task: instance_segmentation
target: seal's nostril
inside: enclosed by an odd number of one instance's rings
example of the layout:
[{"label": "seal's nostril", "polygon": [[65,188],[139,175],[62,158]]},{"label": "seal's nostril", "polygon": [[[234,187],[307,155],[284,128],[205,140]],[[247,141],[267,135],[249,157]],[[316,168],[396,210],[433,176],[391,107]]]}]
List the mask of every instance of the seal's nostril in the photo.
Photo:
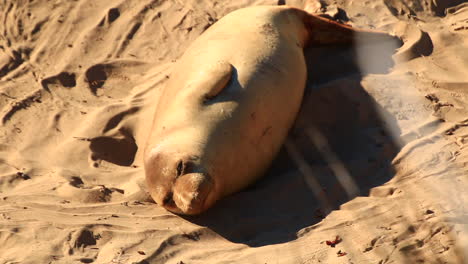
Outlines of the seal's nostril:
[{"label": "seal's nostril", "polygon": [[187,174],[195,172],[196,168],[196,165],[191,161],[186,161],[184,164],[184,174]]},{"label": "seal's nostril", "polygon": [[177,162],[176,169],[176,177],[182,176],[183,175],[192,173],[196,172],[197,167],[193,161],[189,160],[180,160]]},{"label": "seal's nostril", "polygon": [[164,203],[161,205],[165,206],[169,205],[174,204],[173,197],[173,192],[169,192],[165,197],[162,202]]},{"label": "seal's nostril", "polygon": [[177,165],[176,171],[176,175],[179,176],[181,176],[184,172],[184,164],[182,160],[180,160]]}]

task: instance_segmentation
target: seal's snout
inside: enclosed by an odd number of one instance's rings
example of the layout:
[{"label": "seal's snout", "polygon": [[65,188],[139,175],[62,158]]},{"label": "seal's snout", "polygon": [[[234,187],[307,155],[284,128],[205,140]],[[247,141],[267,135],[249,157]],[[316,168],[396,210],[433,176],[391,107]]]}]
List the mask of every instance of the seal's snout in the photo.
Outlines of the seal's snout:
[{"label": "seal's snout", "polygon": [[184,175],[177,179],[174,185],[173,190],[173,199],[175,204],[182,214],[197,214],[205,210],[207,206],[207,201],[210,194],[213,190],[213,183],[212,179],[208,174],[204,173],[192,173]]},{"label": "seal's snout", "polygon": [[205,210],[207,206],[206,200],[213,188],[213,179],[200,163],[200,159],[195,155],[183,155],[178,152],[168,152],[160,150],[151,152],[145,163],[146,173],[146,178],[149,188],[150,193],[155,202],[172,212],[180,214],[196,214]]}]

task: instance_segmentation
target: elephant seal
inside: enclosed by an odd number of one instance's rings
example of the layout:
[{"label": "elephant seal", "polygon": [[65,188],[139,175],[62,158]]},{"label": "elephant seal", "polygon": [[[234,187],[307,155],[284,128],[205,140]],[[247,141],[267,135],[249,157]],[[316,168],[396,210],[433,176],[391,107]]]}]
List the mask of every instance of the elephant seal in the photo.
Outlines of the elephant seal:
[{"label": "elephant seal", "polygon": [[306,45],[351,43],[355,38],[374,39],[391,39],[386,33],[360,30],[311,14],[303,10],[286,6],[257,6],[237,10],[227,15],[214,24],[195,40],[173,67],[172,74],[159,99],[144,156],[146,179],[150,194],[156,203],[177,214],[199,214],[212,206],[217,200],[240,190],[252,183],[264,173],[280,149],[299,110],[306,82],[306,65],[303,49]]}]

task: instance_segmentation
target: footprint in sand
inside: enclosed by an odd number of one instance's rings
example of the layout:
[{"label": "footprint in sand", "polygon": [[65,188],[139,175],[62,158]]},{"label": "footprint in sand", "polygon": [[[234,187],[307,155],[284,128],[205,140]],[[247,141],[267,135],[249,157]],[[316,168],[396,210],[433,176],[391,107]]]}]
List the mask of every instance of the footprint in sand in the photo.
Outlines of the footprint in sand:
[{"label": "footprint in sand", "polygon": [[62,175],[67,181],[67,182],[58,187],[56,190],[59,196],[69,201],[72,201],[86,203],[98,203],[109,202],[116,194],[119,196],[124,194],[124,190],[116,188],[108,188],[103,185],[92,185],[86,182],[79,176],[74,176],[68,175],[69,173],[63,171]]},{"label": "footprint in sand", "polygon": [[128,117],[138,113],[140,109],[139,107],[132,107],[119,112],[110,117],[105,124],[102,130],[102,136],[99,136],[89,139],[91,153],[90,158],[94,167],[99,167],[100,161],[104,161],[121,166],[130,166],[133,164],[138,148],[131,125],[128,128]]},{"label": "footprint in sand", "polygon": [[117,8],[112,8],[110,9],[109,9],[107,14],[100,22],[98,26],[101,27],[105,25],[106,19],[108,24],[108,25],[112,24],[114,21],[120,17],[120,10]]},{"label": "footprint in sand", "polygon": [[[90,148],[92,152],[91,156],[91,160],[95,161],[104,160],[111,163],[122,166],[131,166],[134,160],[138,148],[133,137],[130,133],[122,132],[120,131],[119,135],[112,137],[108,137],[104,136],[93,138],[91,140]],[[95,168],[96,167],[98,163],[94,163]]]},{"label": "footprint in sand", "polygon": [[104,84],[107,79],[108,74],[106,73],[106,69],[105,65],[101,64],[98,64],[91,67],[85,72],[86,80],[92,93],[97,96],[97,90],[98,88],[102,88]]},{"label": "footprint in sand", "polygon": [[97,256],[97,251],[93,250],[98,243],[99,239],[101,238],[101,234],[95,234],[91,228],[86,227],[73,231],[70,233],[66,243],[64,243],[62,251],[65,256],[69,256],[78,261],[78,263],[92,263],[96,260]]},{"label": "footprint in sand", "polygon": [[[140,78],[142,71],[147,67],[144,63],[138,61],[128,60],[112,60],[110,61],[100,62],[90,66],[84,73],[83,85],[87,85],[90,91],[94,96],[115,99],[123,99],[131,94],[132,88],[136,86],[141,79]],[[135,75],[140,77],[137,79],[130,78]],[[138,80],[135,82],[131,80]]]},{"label": "footprint in sand", "polygon": [[66,88],[72,88],[76,86],[76,78],[75,73],[66,72],[62,72],[58,74],[50,77],[44,78],[41,82],[41,84],[44,89],[49,92],[51,91],[49,86],[54,85],[59,85]]}]

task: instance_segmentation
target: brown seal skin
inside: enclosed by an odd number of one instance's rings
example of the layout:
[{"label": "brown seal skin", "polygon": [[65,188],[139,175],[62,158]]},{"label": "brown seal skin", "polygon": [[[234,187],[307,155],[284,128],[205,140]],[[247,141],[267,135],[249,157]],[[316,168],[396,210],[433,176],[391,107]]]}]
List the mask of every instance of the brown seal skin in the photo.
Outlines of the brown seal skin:
[{"label": "brown seal skin", "polygon": [[174,66],[170,80],[163,91],[157,106],[152,129],[145,151],[145,172],[149,191],[155,202],[172,212],[180,214],[198,214],[208,209],[219,199],[242,189],[261,177],[278,152],[299,110],[306,81],[306,65],[302,48],[309,44],[351,43],[355,38],[374,39],[390,39],[385,33],[359,30],[310,14],[303,10],[285,6],[258,6],[237,10],[227,15],[212,26],[197,39]]}]

